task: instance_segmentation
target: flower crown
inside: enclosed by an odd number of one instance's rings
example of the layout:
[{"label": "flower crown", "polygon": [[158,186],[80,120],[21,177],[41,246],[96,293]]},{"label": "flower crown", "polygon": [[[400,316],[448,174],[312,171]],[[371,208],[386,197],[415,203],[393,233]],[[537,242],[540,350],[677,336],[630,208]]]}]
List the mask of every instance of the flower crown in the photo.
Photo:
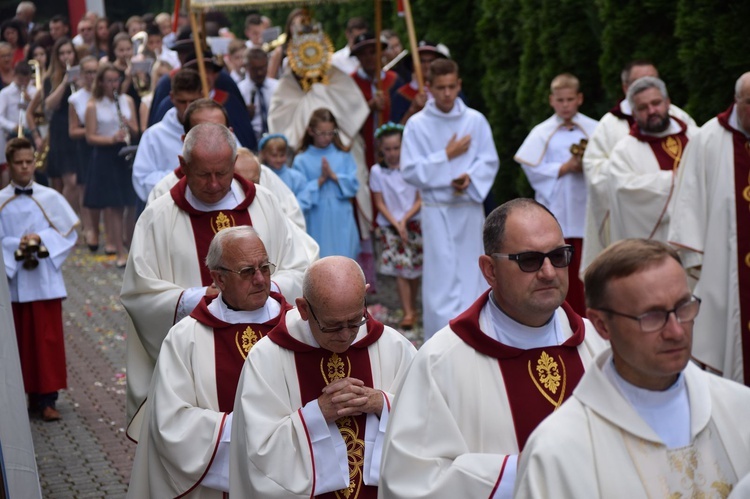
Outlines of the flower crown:
[{"label": "flower crown", "polygon": [[393,132],[403,133],[404,127],[403,125],[391,122],[387,122],[379,127],[375,132],[375,137],[379,138],[383,135],[388,133]]}]

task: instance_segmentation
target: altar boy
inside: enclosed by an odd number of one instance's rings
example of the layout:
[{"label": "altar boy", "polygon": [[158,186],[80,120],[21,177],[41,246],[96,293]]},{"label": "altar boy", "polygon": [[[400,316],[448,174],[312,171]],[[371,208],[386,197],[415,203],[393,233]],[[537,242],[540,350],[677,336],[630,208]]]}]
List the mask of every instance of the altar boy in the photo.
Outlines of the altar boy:
[{"label": "altar boy", "polygon": [[37,184],[33,181],[35,168],[32,145],[26,138],[14,138],[9,141],[5,150],[10,173],[11,183],[0,191],[0,236],[10,291],[25,390],[29,397],[29,408],[33,411],[40,411],[43,421],[56,421],[61,417],[55,406],[59,390],[67,387],[62,315],[62,300],[66,295],[61,266],[77,239],[76,227],[79,223],[77,216],[61,194],[50,188]]},{"label": "altar boy", "polygon": [[579,80],[571,74],[565,72],[555,77],[551,83],[549,102],[556,114],[534,127],[517,152],[514,158],[522,167],[535,193],[535,199],[549,209],[560,223],[566,243],[574,246],[574,254],[569,268],[569,290],[566,300],[578,314],[585,315],[583,284],[578,276],[585,226],[586,186],[582,168],[582,158],[586,142],[599,122],[577,112],[583,101]]}]

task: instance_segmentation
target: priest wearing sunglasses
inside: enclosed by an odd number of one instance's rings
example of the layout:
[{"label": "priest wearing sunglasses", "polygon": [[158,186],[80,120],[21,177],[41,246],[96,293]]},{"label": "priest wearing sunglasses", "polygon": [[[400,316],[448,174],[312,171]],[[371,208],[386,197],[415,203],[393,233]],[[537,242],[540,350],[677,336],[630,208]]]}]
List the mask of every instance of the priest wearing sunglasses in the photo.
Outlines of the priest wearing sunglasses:
[{"label": "priest wearing sunglasses", "polygon": [[517,459],[529,435],[541,421],[568,399],[594,356],[606,346],[589,321],[580,317],[565,301],[568,288],[568,268],[574,249],[566,244],[559,223],[546,207],[531,199],[517,199],[501,205],[486,218],[483,233],[485,254],[479,257],[479,267],[490,288],[470,307],[441,330],[417,353],[395,402],[384,448],[380,493],[385,498],[427,497],[434,498],[472,497],[510,498],[515,484]]},{"label": "priest wearing sunglasses", "polygon": [[401,334],[369,316],[365,302],[367,286],[363,272],[355,261],[341,256],[331,256],[314,262],[306,272],[303,281],[303,297],[296,300],[297,308],[286,314],[285,321],[257,344],[249,354],[238,385],[234,416],[230,465],[230,493],[231,497],[294,498],[327,497],[376,498],[379,479],[382,446],[394,394],[416,350]]}]

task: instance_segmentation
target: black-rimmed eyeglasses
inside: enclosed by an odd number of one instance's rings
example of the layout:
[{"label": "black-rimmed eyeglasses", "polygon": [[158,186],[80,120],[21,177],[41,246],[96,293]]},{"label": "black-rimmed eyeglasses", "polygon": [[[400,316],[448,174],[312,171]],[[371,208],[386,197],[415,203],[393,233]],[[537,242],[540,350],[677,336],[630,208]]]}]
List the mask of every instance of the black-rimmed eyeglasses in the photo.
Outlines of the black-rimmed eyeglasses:
[{"label": "black-rimmed eyeglasses", "polygon": [[275,264],[269,262],[269,263],[264,264],[257,267],[252,266],[244,267],[238,270],[234,270],[223,267],[219,267],[220,270],[232,273],[239,275],[243,279],[248,280],[255,276],[256,272],[260,271],[264,276],[273,274],[276,268]]},{"label": "black-rimmed eyeglasses", "polygon": [[492,258],[505,258],[515,261],[523,272],[536,272],[543,266],[545,258],[549,258],[551,264],[557,268],[563,268],[569,266],[575,248],[569,244],[555,249],[546,253],[532,251],[513,254],[492,253]]},{"label": "black-rimmed eyeglasses", "polygon": [[660,310],[647,312],[638,316],[634,316],[604,308],[596,308],[596,310],[616,315],[638,321],[642,332],[647,333],[654,332],[660,330],[665,326],[669,319],[670,314],[674,314],[678,323],[692,322],[695,319],[700,309],[701,299],[693,295],[690,299],[671,310],[661,311]]},{"label": "black-rimmed eyeglasses", "polygon": [[324,333],[331,334],[338,333],[344,330],[350,330],[359,329],[363,325],[367,323],[370,317],[365,304],[362,318],[356,323],[339,326],[326,327],[322,326],[315,313],[309,301],[306,297],[305,300],[312,316],[321,332]]}]

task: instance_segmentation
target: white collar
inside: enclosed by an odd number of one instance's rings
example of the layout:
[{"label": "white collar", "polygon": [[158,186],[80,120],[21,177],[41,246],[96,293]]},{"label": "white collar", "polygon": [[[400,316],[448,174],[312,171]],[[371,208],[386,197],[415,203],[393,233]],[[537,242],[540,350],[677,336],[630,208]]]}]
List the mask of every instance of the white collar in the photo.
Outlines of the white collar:
[{"label": "white collar", "polygon": [[257,324],[263,324],[278,316],[281,310],[279,302],[269,296],[263,307],[253,311],[235,310],[229,309],[224,301],[221,292],[207,307],[210,313],[216,318],[224,322],[232,324],[244,323]]},{"label": "white collar", "polygon": [[487,330],[488,334],[496,340],[505,345],[526,350],[536,348],[561,345],[564,341],[557,313],[553,314],[549,321],[540,327],[528,326],[518,322],[506,314],[495,302],[490,292],[488,302],[485,308],[489,313],[493,328]]},{"label": "white collar", "polygon": [[738,131],[742,133],[747,137],[750,137],[750,131],[745,131],[740,124],[738,119],[737,112],[737,107],[738,106],[734,105],[730,114],[728,122],[731,127]]},{"label": "white collar", "polygon": [[206,212],[220,210],[232,210],[244,200],[244,193],[239,182],[233,180],[230,190],[221,200],[213,204],[208,204],[201,201],[195,197],[188,186],[186,186],[185,197],[190,206],[199,211]]}]

